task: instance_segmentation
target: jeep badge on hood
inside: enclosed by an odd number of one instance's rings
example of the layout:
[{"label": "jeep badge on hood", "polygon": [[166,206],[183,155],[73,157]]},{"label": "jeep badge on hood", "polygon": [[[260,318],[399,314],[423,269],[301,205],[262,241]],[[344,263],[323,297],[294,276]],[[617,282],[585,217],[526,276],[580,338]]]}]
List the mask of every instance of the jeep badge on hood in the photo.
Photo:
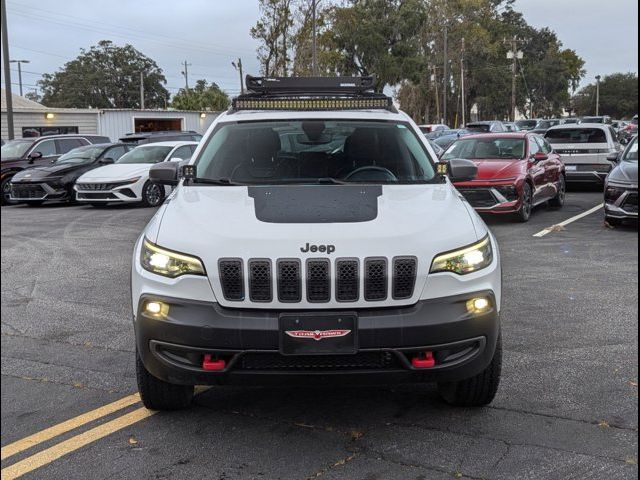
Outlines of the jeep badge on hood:
[{"label": "jeep badge on hood", "polygon": [[313,252],[312,253],[318,252],[330,254],[335,251],[335,245],[311,245],[307,242],[306,245],[299,250],[303,253]]}]

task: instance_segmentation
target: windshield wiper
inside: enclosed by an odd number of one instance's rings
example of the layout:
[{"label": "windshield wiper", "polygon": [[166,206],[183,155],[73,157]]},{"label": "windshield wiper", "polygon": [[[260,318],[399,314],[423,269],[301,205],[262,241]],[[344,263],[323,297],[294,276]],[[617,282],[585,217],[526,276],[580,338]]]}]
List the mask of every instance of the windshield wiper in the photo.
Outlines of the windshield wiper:
[{"label": "windshield wiper", "polygon": [[316,183],[321,184],[327,184],[344,185],[348,185],[354,183],[340,180],[332,177],[321,177],[316,180]]},{"label": "windshield wiper", "polygon": [[225,177],[215,179],[201,178],[200,177],[192,179],[192,182],[198,184],[218,185],[227,186],[242,186],[246,184],[244,184],[231,181],[230,179]]}]

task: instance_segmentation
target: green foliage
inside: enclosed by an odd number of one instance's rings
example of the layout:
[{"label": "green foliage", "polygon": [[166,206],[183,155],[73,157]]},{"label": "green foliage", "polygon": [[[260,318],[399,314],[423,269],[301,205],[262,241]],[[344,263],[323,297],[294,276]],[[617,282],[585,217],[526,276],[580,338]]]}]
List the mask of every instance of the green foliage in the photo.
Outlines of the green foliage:
[{"label": "green foliage", "polygon": [[81,49],[80,55],[75,59],[66,63],[61,70],[53,74],[45,74],[38,83],[43,93],[42,103],[48,107],[87,108],[140,108],[140,72],[144,73],[145,108],[163,108],[169,92],[162,86],[167,83],[163,73],[154,60],[147,57],[130,45],[119,47],[108,41],[103,40],[88,50]]},{"label": "green foliage", "polygon": [[217,111],[226,110],[231,102],[227,94],[221,90],[217,84],[213,83],[209,85],[206,80],[198,80],[193,88],[187,89],[181,89],[173,98],[171,105],[174,109],[183,110]]},{"label": "green foliage", "polygon": [[[600,83],[600,97],[599,114],[604,115],[608,115],[614,118],[629,118],[638,113],[638,76],[634,73],[616,73],[604,77]],[[573,108],[577,115],[595,115],[596,95],[596,84],[589,84],[578,92],[573,98]]]},{"label": "green foliage", "polygon": [[261,65],[262,74],[266,76],[287,76],[289,72],[290,53],[293,21],[292,15],[291,0],[259,0],[261,17],[256,24],[250,31],[251,36],[261,42],[257,55]]}]

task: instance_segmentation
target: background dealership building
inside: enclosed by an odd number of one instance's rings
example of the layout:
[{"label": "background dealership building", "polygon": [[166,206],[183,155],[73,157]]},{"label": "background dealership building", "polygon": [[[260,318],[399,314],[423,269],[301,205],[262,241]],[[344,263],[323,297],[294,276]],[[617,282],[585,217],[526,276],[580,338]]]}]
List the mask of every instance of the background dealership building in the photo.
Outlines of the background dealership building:
[{"label": "background dealership building", "polygon": [[[68,133],[94,134],[107,136],[114,141],[128,133],[137,132],[175,130],[192,130],[202,134],[220,112],[210,112],[167,110],[101,109],[50,108],[17,95],[12,95],[14,118],[14,134],[15,138]],[[3,140],[8,140],[8,133],[5,91],[2,89],[0,107],[0,135]]]}]

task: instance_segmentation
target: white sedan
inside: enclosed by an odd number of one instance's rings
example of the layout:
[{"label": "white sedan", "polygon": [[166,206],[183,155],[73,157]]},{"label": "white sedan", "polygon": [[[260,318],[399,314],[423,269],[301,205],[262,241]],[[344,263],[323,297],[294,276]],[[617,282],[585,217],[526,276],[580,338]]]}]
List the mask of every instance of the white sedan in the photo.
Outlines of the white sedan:
[{"label": "white sedan", "polygon": [[145,206],[155,207],[161,204],[166,196],[170,193],[171,187],[157,184],[149,181],[149,170],[153,164],[168,161],[180,161],[189,160],[198,144],[197,142],[172,141],[174,142],[162,142],[140,145],[118,159],[115,163],[92,170],[79,177],[74,187],[77,201],[89,203],[96,206],[112,203],[141,203]]}]

